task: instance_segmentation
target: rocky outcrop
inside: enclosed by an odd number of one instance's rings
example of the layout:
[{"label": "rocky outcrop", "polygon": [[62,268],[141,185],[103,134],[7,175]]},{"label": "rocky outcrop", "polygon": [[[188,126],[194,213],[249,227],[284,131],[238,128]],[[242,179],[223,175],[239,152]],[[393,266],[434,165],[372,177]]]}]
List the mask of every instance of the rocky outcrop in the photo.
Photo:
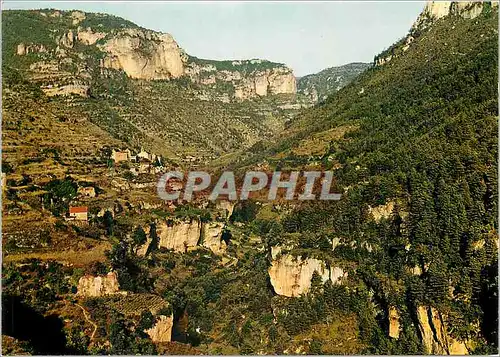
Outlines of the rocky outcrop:
[{"label": "rocky outcrop", "polygon": [[128,28],[123,30],[108,40],[101,48],[108,54],[101,63],[102,67],[122,70],[131,78],[151,80],[177,78],[183,75],[184,71],[184,53],[170,34],[162,33],[139,29]]},{"label": "rocky outcrop", "polygon": [[70,29],[68,32],[63,35],[62,36],[57,42],[61,45],[68,48],[73,48],[75,40],[75,36],[74,32]]},{"label": "rocky outcrop", "polygon": [[[185,253],[200,246],[210,249],[213,253],[218,254],[224,253],[227,247],[226,242],[222,240],[222,237],[225,225],[223,222],[212,222],[204,223],[197,220],[176,222],[167,221],[157,224],[157,233],[159,237],[158,248],[163,248],[170,249],[179,253]],[[145,256],[152,241],[150,237],[146,243],[137,249],[136,254],[140,256]],[[144,231],[149,235],[149,227],[144,227]]]},{"label": "rocky outcrop", "polygon": [[173,324],[173,316],[160,315],[154,325],[150,329],[144,330],[149,336],[153,342],[170,342],[171,340]]},{"label": "rocky outcrop", "polygon": [[449,336],[446,324],[446,316],[442,314],[436,309],[432,307],[420,306],[417,310],[418,326],[425,351],[426,354],[445,355],[464,355],[468,354],[468,350],[464,342],[458,341]]},{"label": "rocky outcrop", "polygon": [[[463,1],[459,2],[453,1],[432,1],[428,0],[424,9],[414,24],[413,28],[421,28],[427,26],[434,21],[450,15],[456,15],[468,19],[473,19],[480,15],[485,5],[483,1]],[[498,6],[498,1],[492,3],[492,6]]]},{"label": "rocky outcrop", "polygon": [[111,272],[104,276],[84,276],[80,278],[78,283],[77,294],[82,296],[89,297],[98,297],[106,295],[114,294],[119,292],[119,286],[116,272]]},{"label": "rocky outcrop", "polygon": [[270,69],[263,72],[258,72],[246,77],[240,82],[235,84],[235,98],[240,99],[247,99],[258,96],[264,96],[276,94],[296,93],[296,80],[291,70],[285,67],[277,67],[279,68]]},{"label": "rocky outcrop", "polygon": [[47,51],[46,47],[44,45],[40,44],[29,44],[19,43],[17,46],[16,54],[21,56],[24,55],[31,53],[46,53]]},{"label": "rocky outcrop", "polygon": [[86,16],[84,12],[78,11],[73,11],[70,16],[72,19],[72,23],[74,26],[79,24],[81,22],[86,19]]},{"label": "rocky outcrop", "polygon": [[106,37],[106,34],[101,32],[93,32],[91,28],[87,27],[86,29],[82,29],[80,26],[77,31],[76,38],[82,43],[86,45],[92,45],[96,43],[97,41]]},{"label": "rocky outcrop", "polygon": [[177,252],[185,252],[190,248],[197,246],[201,237],[202,227],[202,223],[197,220],[193,220],[190,222],[177,222],[170,225],[168,222],[162,223],[157,226],[157,230],[159,237],[159,247],[171,249]]},{"label": "rocky outcrop", "polygon": [[328,268],[323,261],[312,258],[303,259],[300,257],[296,257],[290,254],[279,254],[279,250],[275,249],[272,254],[276,258],[269,269],[270,280],[275,292],[279,295],[291,297],[298,296],[307,292],[311,285],[311,281],[314,271],[317,271],[323,282],[330,280],[334,283],[340,283],[346,275],[342,268],[334,267]]},{"label": "rocky outcrop", "polygon": [[220,222],[213,222],[204,224],[203,225],[203,246],[209,249],[216,254],[220,254],[225,252],[227,245],[222,239],[222,235],[224,227],[224,224]]},{"label": "rocky outcrop", "polygon": [[390,306],[388,312],[389,332],[389,336],[392,338],[399,339],[400,331],[400,318],[398,310],[394,306]]},{"label": "rocky outcrop", "polygon": [[382,219],[386,219],[390,217],[392,215],[395,205],[393,201],[390,201],[385,204],[374,207],[369,206],[369,212],[377,223]]},{"label": "rocky outcrop", "polygon": [[227,219],[229,219],[233,213],[235,205],[235,203],[230,201],[221,200],[216,202],[216,208],[217,210],[222,211],[222,218]]},{"label": "rocky outcrop", "polygon": [[193,82],[209,86],[218,82],[222,82],[230,84],[234,92],[231,97],[241,100],[262,96],[278,94],[292,94],[296,93],[296,80],[291,69],[281,64],[260,60],[233,61],[230,65],[226,63],[223,68],[217,68],[227,61],[214,61],[200,60],[191,58],[188,62],[185,73]]}]

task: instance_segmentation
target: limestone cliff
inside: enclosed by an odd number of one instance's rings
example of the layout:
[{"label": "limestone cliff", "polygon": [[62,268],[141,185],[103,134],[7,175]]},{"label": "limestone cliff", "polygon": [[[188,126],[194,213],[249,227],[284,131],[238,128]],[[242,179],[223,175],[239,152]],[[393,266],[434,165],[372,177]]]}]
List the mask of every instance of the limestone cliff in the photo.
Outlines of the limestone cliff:
[{"label": "limestone cliff", "polygon": [[160,315],[154,325],[150,329],[144,330],[149,336],[153,342],[170,342],[171,340],[173,324],[173,316]]},{"label": "limestone cliff", "polygon": [[[176,252],[184,253],[197,247],[202,246],[209,249],[216,254],[221,254],[225,252],[227,245],[222,239],[222,236],[225,225],[223,222],[209,222],[205,223],[195,219],[190,221],[164,221],[157,223],[157,232],[159,239],[158,244],[158,248],[163,248],[170,249]],[[138,249],[136,253],[141,256],[144,256],[153,240],[149,239],[146,243]],[[145,232],[149,232],[149,227],[145,227]]]},{"label": "limestone cliff", "polygon": [[341,268],[335,267],[327,267],[323,261],[312,258],[303,259],[300,257],[296,257],[290,254],[276,254],[276,250],[273,251],[275,257],[269,270],[270,280],[275,292],[279,295],[291,297],[298,296],[307,292],[311,285],[311,281],[314,271],[317,271],[323,282],[330,280],[334,283],[340,283],[346,274]]},{"label": "limestone cliff", "polygon": [[[126,20],[107,15],[78,12],[53,11],[48,15],[44,12],[40,12],[36,15],[44,18],[39,20],[47,23],[44,34],[17,41],[9,51],[18,56],[33,54],[26,63],[36,61],[40,63],[55,60],[55,69],[50,74],[40,77],[37,68],[30,69],[34,77],[44,85],[53,84],[57,87],[69,84],[66,82],[92,78],[92,72],[112,78],[116,71],[123,71],[130,79],[149,80],[170,80],[182,78],[184,85],[188,82],[196,97],[203,100],[214,100],[226,102],[249,99],[278,94],[296,94],[296,80],[291,69],[282,64],[260,59],[242,60],[214,60],[200,59],[189,55],[181,48],[170,34],[142,28]],[[49,95],[81,94],[80,92],[70,93],[66,90],[45,91]],[[39,25],[37,21],[33,26]]]},{"label": "limestone cliff", "polygon": [[[438,20],[447,16],[452,15],[460,16],[467,19],[473,19],[480,15],[483,10],[485,3],[481,1],[463,1],[459,2],[453,1],[434,1],[428,0],[424,9],[413,26],[413,29],[421,29],[430,25],[433,21]],[[490,5],[498,7],[498,1],[497,0]]]},{"label": "limestone cliff", "polygon": [[119,292],[119,286],[116,272],[111,272],[104,276],[84,276],[80,278],[78,283],[77,294],[87,297],[98,297],[106,295],[114,294]]},{"label": "limestone cliff", "polygon": [[425,351],[426,354],[449,355],[465,355],[469,353],[465,343],[454,339],[448,333],[446,322],[446,316],[441,313],[436,309],[432,307],[420,306],[417,310],[418,326]]},{"label": "limestone cliff", "polygon": [[222,239],[222,235],[224,227],[224,224],[220,222],[213,222],[211,223],[203,224],[203,246],[209,249],[216,254],[222,254],[226,249],[227,245]]},{"label": "limestone cliff", "polygon": [[162,247],[172,249],[177,252],[185,252],[190,248],[197,246],[201,236],[202,224],[199,220],[193,220],[190,222],[181,222],[170,224],[167,222],[162,223],[157,226],[157,230],[159,237],[159,247]]},{"label": "limestone cliff", "polygon": [[[167,79],[180,77],[184,72],[183,52],[170,34],[159,33],[146,30],[129,28],[123,30],[106,41],[105,45],[99,46],[108,54],[101,63],[103,67],[122,70],[131,78],[151,80],[154,79]],[[88,34],[84,37],[88,42]]]},{"label": "limestone cliff", "polygon": [[400,318],[399,313],[396,307],[392,306],[390,306],[388,311],[389,329],[389,336],[396,339],[399,339],[400,331]]},{"label": "limestone cliff", "polygon": [[231,97],[242,100],[255,97],[259,97],[276,94],[292,94],[296,93],[296,80],[291,69],[281,64],[256,59],[252,60],[234,61],[215,61],[199,59],[194,57],[190,57],[186,69],[186,74],[193,82],[215,88],[222,87],[230,88]]}]

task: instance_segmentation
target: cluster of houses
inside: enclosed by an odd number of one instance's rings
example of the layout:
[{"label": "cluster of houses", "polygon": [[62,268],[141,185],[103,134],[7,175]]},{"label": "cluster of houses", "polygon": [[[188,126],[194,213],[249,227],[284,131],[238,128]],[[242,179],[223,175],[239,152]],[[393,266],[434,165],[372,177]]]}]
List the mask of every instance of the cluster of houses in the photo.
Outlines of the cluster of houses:
[{"label": "cluster of houses", "polygon": [[130,169],[131,173],[136,176],[140,174],[154,174],[166,171],[165,170],[161,157],[153,153],[149,153],[142,148],[137,154],[133,155],[130,149],[122,150],[117,150],[113,149],[111,153],[111,158],[115,164],[122,162],[129,162],[137,164]]},{"label": "cluster of houses", "polygon": [[[165,172],[161,156],[149,153],[142,148],[139,152],[134,155],[131,150],[127,149],[123,150],[112,150],[110,158],[117,164],[123,162],[127,162],[135,164],[129,169],[133,175],[137,176],[140,174],[155,174]],[[75,223],[88,223],[88,206],[70,206],[65,220],[76,222]],[[86,197],[91,198],[96,197],[96,193],[95,188],[91,186],[77,188],[80,197]]]}]

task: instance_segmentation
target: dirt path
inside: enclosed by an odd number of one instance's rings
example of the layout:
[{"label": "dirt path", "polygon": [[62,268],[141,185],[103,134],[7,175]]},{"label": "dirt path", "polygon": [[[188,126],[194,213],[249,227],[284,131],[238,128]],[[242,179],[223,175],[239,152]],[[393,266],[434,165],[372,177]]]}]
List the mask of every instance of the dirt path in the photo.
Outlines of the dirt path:
[{"label": "dirt path", "polygon": [[88,313],[84,307],[77,303],[74,304],[79,307],[83,312],[85,318],[94,328],[90,338],[92,344],[96,332],[98,327],[90,318],[90,317]]}]

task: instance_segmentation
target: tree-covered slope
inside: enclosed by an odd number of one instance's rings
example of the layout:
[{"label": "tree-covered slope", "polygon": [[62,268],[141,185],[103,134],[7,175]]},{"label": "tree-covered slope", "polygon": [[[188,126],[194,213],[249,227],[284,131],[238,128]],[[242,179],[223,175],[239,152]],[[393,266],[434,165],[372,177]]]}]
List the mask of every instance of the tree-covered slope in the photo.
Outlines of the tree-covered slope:
[{"label": "tree-covered slope", "polygon": [[[371,353],[419,353],[418,344],[410,345],[419,338],[417,310],[423,306],[431,306],[447,316],[448,331],[453,338],[466,342],[470,352],[497,352],[497,260],[498,238],[497,145],[498,11],[485,5],[480,15],[473,19],[450,15],[435,21],[416,36],[410,46],[383,65],[367,70],[349,85],[316,107],[306,111],[296,118],[277,141],[257,143],[246,159],[234,164],[235,168],[247,168],[263,162],[284,170],[317,167],[334,170],[338,189],[344,195],[338,203],[316,202],[299,205],[278,224],[284,233],[271,232],[275,243],[300,249],[297,254],[315,255],[335,261],[350,261],[356,265],[356,273],[349,277],[358,284],[357,298],[364,291],[377,308],[373,311],[378,321],[366,330]],[[391,305],[396,306],[401,316],[403,337],[398,340],[381,338]],[[371,313],[358,310],[359,317],[364,323]],[[295,234],[293,242],[287,234]]]},{"label": "tree-covered slope", "polygon": [[335,93],[348,84],[360,74],[372,65],[368,63],[351,63],[344,65],[325,69],[317,73],[304,76],[299,78],[297,82],[297,92],[303,94],[310,98],[315,102],[320,102],[326,99],[330,95]]}]

